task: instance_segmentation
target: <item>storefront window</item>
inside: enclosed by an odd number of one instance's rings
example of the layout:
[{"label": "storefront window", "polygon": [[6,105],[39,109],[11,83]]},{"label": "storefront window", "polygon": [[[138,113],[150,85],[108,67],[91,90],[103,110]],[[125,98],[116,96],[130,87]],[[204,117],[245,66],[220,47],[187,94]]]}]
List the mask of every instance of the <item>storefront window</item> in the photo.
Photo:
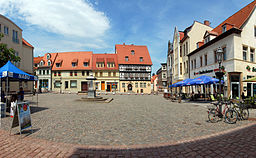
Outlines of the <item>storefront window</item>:
[{"label": "storefront window", "polygon": [[55,88],[60,88],[60,84],[61,86],[60,82],[61,81],[55,81]]},{"label": "storefront window", "polygon": [[70,88],[77,88],[77,81],[75,80],[71,80],[70,83]]}]

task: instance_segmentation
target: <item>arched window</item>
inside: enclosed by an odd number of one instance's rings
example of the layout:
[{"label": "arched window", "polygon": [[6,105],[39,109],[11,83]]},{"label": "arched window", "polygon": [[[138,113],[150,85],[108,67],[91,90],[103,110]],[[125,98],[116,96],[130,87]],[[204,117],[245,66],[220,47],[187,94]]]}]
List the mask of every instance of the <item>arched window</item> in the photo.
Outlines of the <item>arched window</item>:
[{"label": "arched window", "polygon": [[51,62],[52,61],[48,60],[48,66],[51,66]]},{"label": "arched window", "polygon": [[44,61],[42,60],[41,59],[40,65],[43,66],[44,65]]},{"label": "arched window", "polygon": [[51,55],[49,54],[47,54],[47,59],[50,59],[51,57]]},{"label": "arched window", "polygon": [[135,51],[133,50],[131,50],[131,55],[134,55],[135,53]]}]

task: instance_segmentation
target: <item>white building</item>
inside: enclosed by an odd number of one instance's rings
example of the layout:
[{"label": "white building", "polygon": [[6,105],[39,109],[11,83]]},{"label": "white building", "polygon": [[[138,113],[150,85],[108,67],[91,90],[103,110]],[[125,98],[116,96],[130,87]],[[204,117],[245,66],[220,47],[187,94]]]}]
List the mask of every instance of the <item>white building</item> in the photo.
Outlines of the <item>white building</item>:
[{"label": "white building", "polygon": [[198,44],[199,47],[188,55],[189,59],[190,67],[190,72],[189,77],[193,79],[198,77],[202,75],[206,75],[210,76],[215,77],[215,71],[218,71],[218,65],[216,57],[216,51],[220,46],[224,52],[223,61],[223,65],[226,72],[224,79],[225,81],[225,88],[227,91],[227,96],[231,96],[233,98],[240,97],[242,92],[242,91],[246,90],[247,95],[250,96],[256,95],[256,83],[243,83],[242,81],[250,78],[256,76],[256,62],[255,58],[256,38],[256,14],[255,7],[256,1],[254,1],[227,19],[211,31],[206,31],[204,37],[204,44],[201,40]]}]

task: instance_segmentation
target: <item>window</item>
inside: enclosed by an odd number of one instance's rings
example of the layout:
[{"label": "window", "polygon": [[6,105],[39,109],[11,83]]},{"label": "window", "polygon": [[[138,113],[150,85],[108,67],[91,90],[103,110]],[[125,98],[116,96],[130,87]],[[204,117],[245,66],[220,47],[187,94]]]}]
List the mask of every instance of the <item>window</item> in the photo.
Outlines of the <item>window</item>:
[{"label": "window", "polygon": [[254,49],[252,48],[250,48],[250,61],[253,62],[254,62]]},{"label": "window", "polygon": [[186,67],[185,62],[183,63],[184,69],[184,74],[186,70]]},{"label": "window", "polygon": [[202,58],[204,57],[200,56],[200,67],[204,66],[203,65],[203,59]]},{"label": "window", "polygon": [[90,74],[89,70],[88,72],[87,70],[87,76],[91,75]]},{"label": "window", "polygon": [[60,67],[62,65],[60,63],[56,63],[56,67]]},{"label": "window", "polygon": [[182,57],[182,46],[180,46],[180,57]]},{"label": "window", "polygon": [[166,74],[164,72],[163,74],[163,78],[166,78]]},{"label": "window", "polygon": [[144,88],[146,88],[146,83],[144,83]]},{"label": "window", "polygon": [[113,63],[107,63],[107,67],[111,68],[115,67],[115,64]]},{"label": "window", "polygon": [[135,51],[133,50],[131,50],[131,55],[134,55],[135,53]]},{"label": "window", "polygon": [[182,63],[180,63],[180,75],[182,75]]},{"label": "window", "polygon": [[129,61],[129,57],[127,56],[125,56],[125,61]]},{"label": "window", "polygon": [[88,67],[89,65],[89,63],[87,62],[82,63],[84,64],[84,67]]},{"label": "window", "polygon": [[103,77],[103,72],[100,72],[100,77]]},{"label": "window", "polygon": [[226,25],[222,26],[222,31],[223,33],[226,32]]},{"label": "window", "polygon": [[[254,35],[256,38],[256,25],[254,28]],[[0,24],[0,26],[1,26],[1,25]]]},{"label": "window", "polygon": [[111,72],[108,72],[108,77],[111,77]]},{"label": "window", "polygon": [[188,54],[188,42],[186,42],[186,54]]},{"label": "window", "polygon": [[187,60],[186,63],[187,67],[186,71],[188,74],[189,70],[189,65]]},{"label": "window", "polygon": [[70,76],[73,76],[73,72],[71,70],[70,72]]},{"label": "window", "polygon": [[97,62],[96,64],[96,68],[97,67],[101,68],[104,67],[104,63],[102,62]]},{"label": "window", "polygon": [[60,81],[55,81],[55,85],[54,83],[55,88],[60,88],[61,86],[60,82],[61,83]]},{"label": "window", "polygon": [[18,31],[13,30],[13,35],[12,39],[14,43],[19,43],[18,36]]},{"label": "window", "polygon": [[207,55],[205,55],[205,67],[207,64]]},{"label": "window", "polygon": [[194,67],[193,66],[193,59],[191,62],[191,69],[192,71]]},{"label": "window", "polygon": [[40,65],[43,66],[44,64],[43,60],[42,62],[41,60]]},{"label": "window", "polygon": [[122,88],[125,88],[125,83],[122,83]]},{"label": "window", "polygon": [[77,62],[72,62],[72,67],[76,67],[77,66]]},{"label": "window", "polygon": [[58,76],[61,76],[61,72],[58,72]]},{"label": "window", "polygon": [[141,82],[140,84],[140,88],[142,88],[143,87],[143,83]]},{"label": "window", "polygon": [[83,70],[82,72],[82,76],[85,76],[85,72]]},{"label": "window", "polygon": [[45,75],[45,70],[43,70],[43,75]]},{"label": "window", "polygon": [[143,57],[140,57],[140,62],[143,62]]},{"label": "window", "polygon": [[247,56],[247,49],[249,49],[245,46],[243,46],[243,60],[245,60],[246,62]]},{"label": "window", "polygon": [[4,26],[4,34],[8,35],[9,33],[9,28],[6,26]]},{"label": "window", "polygon": [[50,54],[47,54],[47,59],[50,59],[51,55],[50,57]]},{"label": "window", "polygon": [[49,59],[48,61],[48,66],[52,65],[51,64],[51,61]]},{"label": "window", "polygon": [[41,75],[41,70],[39,70],[39,74]]},{"label": "window", "polygon": [[47,70],[47,75],[49,75],[49,70]]},{"label": "window", "polygon": [[196,69],[196,59],[194,59],[194,69]]},{"label": "window", "polygon": [[208,43],[210,40],[210,36],[207,36],[205,39],[204,43]]},{"label": "window", "polygon": [[226,54],[227,56],[226,51],[226,47],[221,48],[223,49],[223,61],[227,60],[226,57],[227,59]]},{"label": "window", "polygon": [[138,88],[138,83],[136,81],[135,86],[135,88]]},{"label": "window", "polygon": [[113,72],[113,76],[116,77],[116,72]]},{"label": "window", "polygon": [[77,88],[77,81],[75,80],[71,80],[70,83],[70,88]]},{"label": "window", "polygon": [[57,72],[54,72],[54,76],[57,76]]},{"label": "window", "polygon": [[75,71],[74,74],[74,76],[77,76],[77,71]]},{"label": "window", "polygon": [[95,72],[95,76],[97,77],[98,76],[98,72]]},{"label": "window", "polygon": [[186,42],[184,46],[183,44],[183,56],[187,55],[186,54],[186,49],[185,51],[186,47]]}]

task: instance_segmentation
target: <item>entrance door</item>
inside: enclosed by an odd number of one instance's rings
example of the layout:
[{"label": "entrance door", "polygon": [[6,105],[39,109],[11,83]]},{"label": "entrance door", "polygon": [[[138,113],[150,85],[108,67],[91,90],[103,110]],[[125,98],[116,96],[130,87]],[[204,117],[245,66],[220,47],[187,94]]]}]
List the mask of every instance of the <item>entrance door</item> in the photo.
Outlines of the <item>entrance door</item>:
[{"label": "entrance door", "polygon": [[65,81],[65,89],[69,88],[68,87],[68,81]]},{"label": "entrance door", "polygon": [[110,92],[111,90],[111,84],[107,84],[107,91]]},{"label": "entrance door", "polygon": [[236,97],[240,98],[240,94],[239,96],[240,92],[240,89],[239,82],[232,82],[231,85],[231,98],[236,99],[238,98]]},{"label": "entrance door", "polygon": [[101,83],[101,90],[105,90],[105,82],[103,80]]},{"label": "entrance door", "polygon": [[128,84],[128,91],[132,91],[132,84]]},{"label": "entrance door", "polygon": [[81,82],[81,90],[84,91],[88,91],[88,83],[86,82]]}]

